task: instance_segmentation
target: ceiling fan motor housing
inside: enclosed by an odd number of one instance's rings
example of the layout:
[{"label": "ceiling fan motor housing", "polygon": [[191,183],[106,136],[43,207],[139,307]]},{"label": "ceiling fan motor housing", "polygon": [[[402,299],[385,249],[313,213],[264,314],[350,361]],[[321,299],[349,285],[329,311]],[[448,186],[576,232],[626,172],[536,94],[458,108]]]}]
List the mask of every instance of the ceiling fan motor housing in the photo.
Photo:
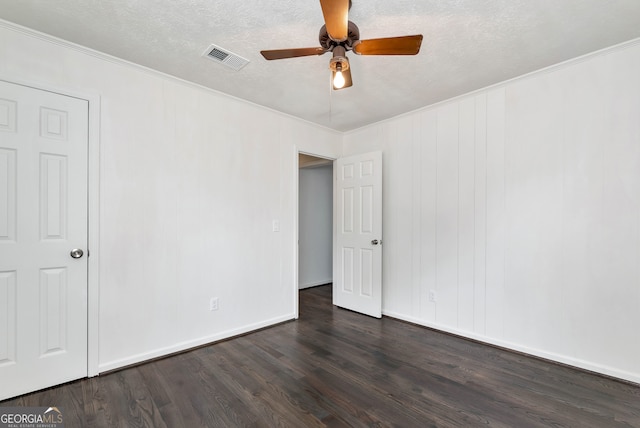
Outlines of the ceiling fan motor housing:
[{"label": "ceiling fan motor housing", "polygon": [[360,37],[359,29],[356,24],[351,21],[348,21],[348,32],[347,39],[339,42],[332,39],[328,32],[327,33],[326,25],[322,26],[319,33],[319,40],[320,46],[329,51],[333,51],[336,46],[342,46],[348,51],[352,49],[355,42],[359,41]]}]

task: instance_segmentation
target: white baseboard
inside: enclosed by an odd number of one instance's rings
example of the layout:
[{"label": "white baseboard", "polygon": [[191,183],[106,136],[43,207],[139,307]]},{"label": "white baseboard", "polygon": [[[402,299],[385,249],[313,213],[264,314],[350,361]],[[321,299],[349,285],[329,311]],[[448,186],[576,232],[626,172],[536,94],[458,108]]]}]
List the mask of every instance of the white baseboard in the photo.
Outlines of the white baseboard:
[{"label": "white baseboard", "polygon": [[197,347],[247,333],[277,324],[283,322],[292,320],[296,317],[292,314],[287,315],[275,318],[248,325],[235,329],[229,330],[212,335],[178,343],[173,345],[138,354],[125,358],[100,364],[98,369],[99,373],[103,373],[150,360]]},{"label": "white baseboard", "polygon": [[524,353],[533,356],[538,357],[582,369],[627,381],[640,384],[640,373],[633,373],[575,358],[549,352],[506,341],[500,340],[482,335],[441,325],[390,311],[383,311],[383,315],[426,327],[496,346]]}]

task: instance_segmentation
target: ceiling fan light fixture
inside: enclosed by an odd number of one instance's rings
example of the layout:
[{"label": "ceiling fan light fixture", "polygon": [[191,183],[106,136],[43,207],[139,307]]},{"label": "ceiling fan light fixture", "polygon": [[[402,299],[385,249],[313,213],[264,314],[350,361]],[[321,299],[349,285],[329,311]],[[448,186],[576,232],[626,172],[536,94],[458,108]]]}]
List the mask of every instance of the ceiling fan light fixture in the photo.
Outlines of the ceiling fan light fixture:
[{"label": "ceiling fan light fixture", "polygon": [[[343,57],[339,58],[333,58],[330,62],[329,68],[333,71],[336,72],[340,71],[343,72],[349,69],[350,68],[348,59],[346,57]],[[340,68],[340,70],[337,69]]]},{"label": "ceiling fan light fixture", "polygon": [[348,70],[350,68],[348,59],[344,56],[345,52],[344,47],[338,46],[333,51],[334,56],[330,61],[329,68],[334,72],[333,85],[334,89],[340,89],[344,87],[346,82],[343,72]]},{"label": "ceiling fan light fixture", "polygon": [[[333,50],[333,56],[330,61],[329,66],[330,69],[335,72],[348,70],[350,68],[348,60],[346,56],[346,49],[342,46],[336,46]],[[340,66],[341,70],[337,70],[338,66]]]}]

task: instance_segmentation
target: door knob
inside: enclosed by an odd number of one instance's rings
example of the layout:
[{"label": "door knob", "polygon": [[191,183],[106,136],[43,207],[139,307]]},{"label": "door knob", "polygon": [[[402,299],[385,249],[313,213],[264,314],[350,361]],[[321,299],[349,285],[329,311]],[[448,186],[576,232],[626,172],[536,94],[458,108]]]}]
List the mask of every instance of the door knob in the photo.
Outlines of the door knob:
[{"label": "door knob", "polygon": [[73,249],[70,253],[71,257],[77,259],[82,257],[84,253],[83,254],[83,250],[79,249]]},{"label": "door knob", "polygon": [[379,243],[380,242],[376,239],[375,239],[371,241],[371,244],[374,245],[378,245]]}]

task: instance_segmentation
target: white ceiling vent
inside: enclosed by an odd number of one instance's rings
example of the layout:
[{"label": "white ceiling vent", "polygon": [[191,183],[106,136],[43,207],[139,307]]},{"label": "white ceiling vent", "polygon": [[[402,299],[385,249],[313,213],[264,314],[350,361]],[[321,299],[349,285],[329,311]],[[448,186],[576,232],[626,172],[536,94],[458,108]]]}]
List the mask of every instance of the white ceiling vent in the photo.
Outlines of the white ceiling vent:
[{"label": "white ceiling vent", "polygon": [[207,48],[203,54],[203,56],[237,71],[244,67],[250,61],[240,56],[213,44]]}]

